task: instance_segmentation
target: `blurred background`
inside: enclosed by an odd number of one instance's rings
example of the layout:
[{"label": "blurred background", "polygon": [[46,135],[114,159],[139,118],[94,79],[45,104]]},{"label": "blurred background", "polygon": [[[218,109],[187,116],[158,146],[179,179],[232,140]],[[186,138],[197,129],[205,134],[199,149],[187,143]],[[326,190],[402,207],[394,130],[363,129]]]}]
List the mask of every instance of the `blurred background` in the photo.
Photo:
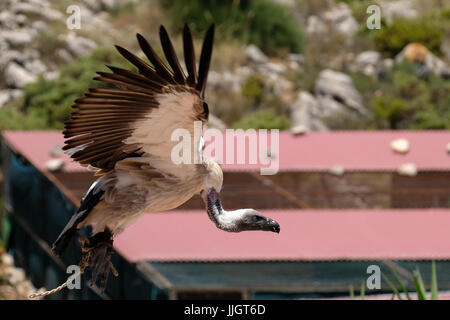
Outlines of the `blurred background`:
[{"label": "blurred background", "polygon": [[[141,32],[161,55],[157,28],[162,24],[167,27],[178,55],[182,56],[182,28],[186,22],[192,28],[198,58],[204,33],[212,22],[216,24],[215,42],[206,95],[211,113],[210,126],[221,129],[230,128],[280,129],[280,173],[272,177],[262,177],[244,167],[238,171],[225,168],[224,202],[230,207],[255,207],[285,215],[294,227],[275,241],[264,238],[242,238],[240,243],[219,234],[216,245],[193,252],[163,237],[146,239],[146,230],[134,229],[135,238],[124,235],[116,256],[120,279],[110,279],[106,295],[100,295],[94,288],[61,292],[53,297],[80,299],[115,298],[173,299],[194,298],[264,298],[349,297],[354,290],[361,294],[369,265],[378,265],[392,281],[382,281],[382,289],[372,293],[393,295],[392,284],[415,291],[418,273],[428,291],[437,283],[443,292],[450,290],[449,249],[443,245],[448,238],[445,229],[440,229],[450,217],[450,19],[450,0],[384,0],[190,0],[5,0],[0,3],[0,128],[2,132],[2,204],[0,252],[0,299],[24,299],[37,287],[53,288],[65,280],[65,266],[78,262],[77,243],[72,244],[70,257],[62,261],[49,254],[49,246],[75,209],[93,179],[92,174],[70,162],[61,152],[63,123],[69,117],[73,100],[83,96],[87,89],[104,85],[92,80],[96,71],[106,71],[105,64],[134,69],[113,48],[114,43],[142,56],[134,34]],[[207,222],[200,199],[194,198],[180,209],[184,212]],[[67,9],[74,4],[80,11],[80,29],[69,29],[66,23],[73,13]],[[134,240],[141,243],[161,241],[161,247],[131,249]],[[273,246],[266,255],[257,252],[257,242]],[[336,215],[335,229],[323,228]],[[152,228],[152,220],[141,224]],[[366,11],[375,4],[375,11]]]}]

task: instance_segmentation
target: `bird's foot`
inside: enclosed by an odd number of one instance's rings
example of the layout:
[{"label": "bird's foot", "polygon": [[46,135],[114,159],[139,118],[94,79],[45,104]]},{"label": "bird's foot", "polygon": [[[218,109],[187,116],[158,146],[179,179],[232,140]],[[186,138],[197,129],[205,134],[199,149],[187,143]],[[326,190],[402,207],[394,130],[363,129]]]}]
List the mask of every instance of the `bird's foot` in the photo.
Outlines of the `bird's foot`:
[{"label": "bird's foot", "polygon": [[79,267],[83,270],[87,267],[92,270],[92,277],[90,283],[91,286],[99,280],[100,288],[103,292],[105,289],[110,269],[115,276],[119,276],[110,259],[113,252],[113,240],[112,235],[109,231],[105,231],[96,234],[89,238],[80,238],[81,248],[83,256]]}]

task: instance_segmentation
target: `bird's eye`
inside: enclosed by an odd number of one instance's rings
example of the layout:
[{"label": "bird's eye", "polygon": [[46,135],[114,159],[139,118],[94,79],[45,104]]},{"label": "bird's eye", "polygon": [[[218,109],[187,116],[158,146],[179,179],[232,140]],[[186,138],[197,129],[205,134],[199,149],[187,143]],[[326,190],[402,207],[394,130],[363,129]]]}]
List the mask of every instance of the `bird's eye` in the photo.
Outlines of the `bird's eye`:
[{"label": "bird's eye", "polygon": [[209,113],[209,108],[207,103],[205,102],[203,102],[204,113],[206,118],[208,119]]},{"label": "bird's eye", "polygon": [[256,215],[255,214],[252,218],[254,222],[259,222],[263,220],[264,220],[264,218],[260,216]]}]

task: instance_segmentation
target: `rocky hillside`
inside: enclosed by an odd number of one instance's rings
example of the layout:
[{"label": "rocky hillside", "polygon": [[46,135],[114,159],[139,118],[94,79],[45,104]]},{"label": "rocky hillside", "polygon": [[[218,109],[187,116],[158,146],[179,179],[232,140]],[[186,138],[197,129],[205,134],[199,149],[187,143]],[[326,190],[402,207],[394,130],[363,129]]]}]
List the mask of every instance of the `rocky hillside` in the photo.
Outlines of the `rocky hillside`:
[{"label": "rocky hillside", "polygon": [[[311,130],[412,128],[429,129],[450,128],[450,79],[450,4],[437,0],[427,2],[412,0],[373,1],[293,0],[254,1],[229,9],[229,5],[195,1],[188,7],[178,0],[143,1],[93,0],[66,1],[48,0],[5,0],[0,3],[0,85],[0,128],[60,128],[70,112],[70,102],[82,93],[90,82],[82,81],[87,71],[89,78],[104,64],[121,60],[111,54],[96,51],[103,46],[111,50],[114,43],[124,45],[139,53],[132,34],[141,32],[157,45],[157,25],[164,23],[175,37],[176,50],[181,52],[180,25],[189,22],[199,36],[202,32],[202,26],[214,21],[219,25],[207,96],[213,112],[212,123],[218,127],[290,128],[298,134]],[[70,5],[76,5],[81,11],[81,28],[71,30],[65,25],[71,13],[67,11]],[[366,11],[374,3],[381,9],[380,29],[369,29],[366,23],[371,14]],[[228,9],[235,14],[223,15]],[[198,36],[196,47],[202,42]]]}]

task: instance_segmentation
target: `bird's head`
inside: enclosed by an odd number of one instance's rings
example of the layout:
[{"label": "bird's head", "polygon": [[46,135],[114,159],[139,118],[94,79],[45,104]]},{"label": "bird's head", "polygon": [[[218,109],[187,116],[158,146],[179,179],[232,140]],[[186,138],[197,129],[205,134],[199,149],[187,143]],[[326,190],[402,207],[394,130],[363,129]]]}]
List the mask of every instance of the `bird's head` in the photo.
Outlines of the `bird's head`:
[{"label": "bird's head", "polygon": [[269,231],[279,233],[280,231],[280,225],[274,220],[263,215],[259,212],[253,209],[242,209],[230,211],[224,210],[220,201],[219,195],[214,188],[211,188],[207,191],[203,191],[202,196],[206,205],[208,215],[212,221],[216,224],[217,227],[225,231],[232,232],[250,231],[252,230]]},{"label": "bird's head", "polygon": [[239,209],[241,210],[229,211],[227,213],[229,216],[234,218],[233,221],[236,227],[236,231],[249,231],[254,230],[269,231],[279,233],[280,231],[280,225],[274,220],[270,218],[266,217],[259,212],[253,209]]}]

